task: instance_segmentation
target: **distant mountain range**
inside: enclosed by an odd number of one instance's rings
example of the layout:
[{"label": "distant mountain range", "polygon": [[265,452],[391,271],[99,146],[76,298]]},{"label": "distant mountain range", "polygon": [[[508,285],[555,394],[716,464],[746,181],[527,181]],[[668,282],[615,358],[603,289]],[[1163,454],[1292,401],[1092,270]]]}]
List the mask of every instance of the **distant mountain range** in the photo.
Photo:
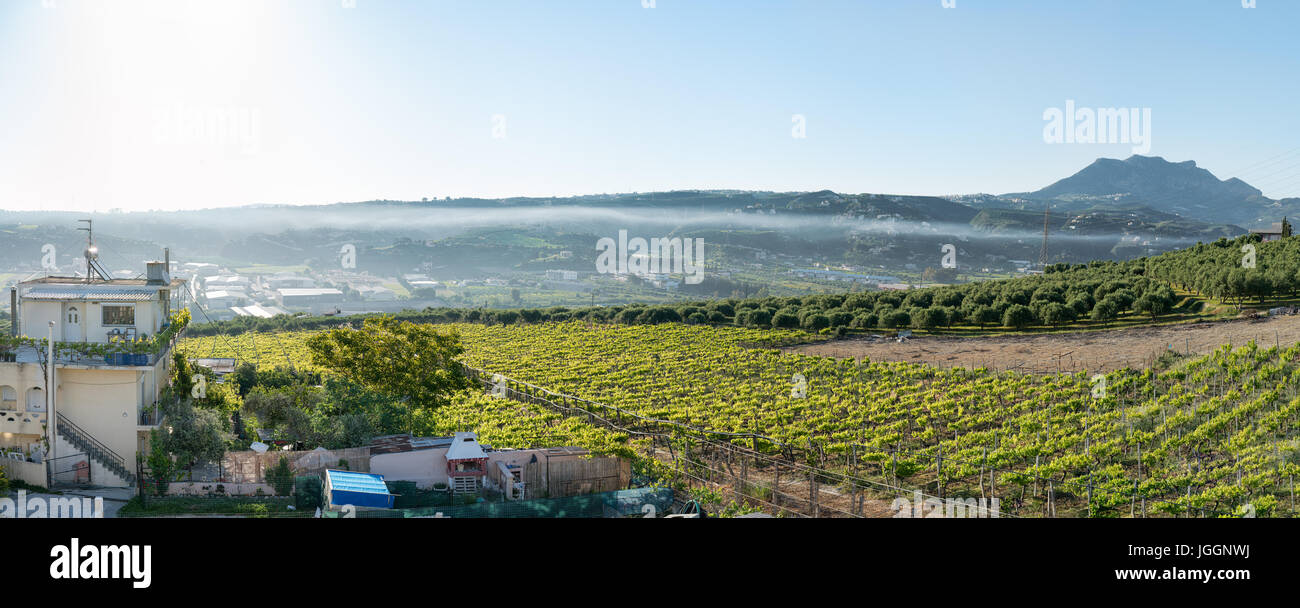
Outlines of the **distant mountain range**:
[{"label": "distant mountain range", "polygon": [[1164,214],[1166,218],[1212,225],[1234,225],[1249,228],[1266,227],[1286,216],[1300,216],[1300,197],[1276,200],[1264,196],[1260,190],[1235,177],[1222,180],[1192,161],[1170,162],[1162,158],[1135,155],[1123,160],[1101,158],[1073,175],[1034,192],[1004,194],[999,196],[955,197],[958,201],[982,208],[1041,209],[1049,202],[1053,211],[1079,214],[1089,212],[1133,212],[1146,215]]},{"label": "distant mountain range", "polygon": [[[366,248],[370,259],[390,259],[395,268],[423,262],[476,272],[475,268],[523,268],[551,255],[550,249],[584,251],[598,238],[625,230],[642,235],[698,236],[753,259],[755,249],[802,258],[872,266],[922,268],[932,264],[940,243],[960,243],[961,256],[973,266],[1006,267],[1010,260],[1038,260],[1045,218],[1050,237],[1049,262],[1132,258],[1243,234],[1247,228],[1265,227],[1287,216],[1300,219],[1300,198],[1273,200],[1240,179],[1221,180],[1191,161],[1172,163],[1158,157],[1134,156],[1124,160],[1099,159],[1073,175],[1034,192],[937,197],[846,193],[707,190],[494,199],[381,200],[323,205],[268,205],[172,212],[94,213],[0,210],[0,269],[29,267],[38,261],[42,243],[57,244],[60,255],[74,262],[84,238],[76,229],[78,218],[93,217],[97,234],[121,239],[122,268],[135,268],[132,258],[157,257],[149,252],[169,245],[177,256],[236,264],[315,264],[332,259],[344,243]],[[426,260],[436,249],[439,262]]]}]

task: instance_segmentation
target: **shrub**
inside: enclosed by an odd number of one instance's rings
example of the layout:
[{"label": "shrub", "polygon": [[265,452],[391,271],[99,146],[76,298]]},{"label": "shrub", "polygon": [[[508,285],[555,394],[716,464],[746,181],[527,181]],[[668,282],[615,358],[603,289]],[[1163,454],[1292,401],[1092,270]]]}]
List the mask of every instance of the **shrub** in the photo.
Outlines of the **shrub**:
[{"label": "shrub", "polygon": [[294,496],[295,507],[301,511],[313,511],[324,504],[323,497],[323,484],[321,479],[318,475],[297,476],[294,480]]},{"label": "shrub", "polygon": [[294,485],[294,481],[287,457],[281,456],[278,464],[274,467],[266,471],[266,481],[273,488],[277,495],[283,496],[287,496],[292,492]]}]

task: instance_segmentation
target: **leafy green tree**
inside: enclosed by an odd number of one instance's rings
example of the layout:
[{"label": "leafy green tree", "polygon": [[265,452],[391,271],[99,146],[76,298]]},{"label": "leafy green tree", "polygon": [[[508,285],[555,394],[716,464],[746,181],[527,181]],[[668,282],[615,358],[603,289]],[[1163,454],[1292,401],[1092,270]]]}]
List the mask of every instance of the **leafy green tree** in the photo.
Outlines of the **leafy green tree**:
[{"label": "leafy green tree", "polygon": [[230,437],[225,430],[226,425],[220,414],[214,410],[203,408],[195,408],[189,400],[184,400],[170,407],[167,416],[169,432],[165,437],[164,443],[167,451],[174,456],[177,466],[192,470],[195,464],[220,462]]},{"label": "leafy green tree", "polygon": [[179,348],[173,351],[172,385],[177,395],[183,399],[190,398],[193,385],[193,373],[189,362]]},{"label": "leafy green tree", "polygon": [[1058,302],[1052,301],[1044,305],[1041,310],[1042,321],[1047,324],[1055,328],[1064,323],[1067,323],[1073,319],[1073,310]]},{"label": "leafy green tree", "polygon": [[1119,311],[1114,300],[1108,298],[1104,298],[1095,304],[1090,314],[1091,320],[1103,323],[1116,319]]},{"label": "leafy green tree", "polygon": [[172,477],[175,465],[171,456],[167,451],[166,438],[159,430],[155,429],[150,432],[150,449],[147,461],[154,482],[157,495],[166,495],[168,484]]},{"label": "leafy green tree", "polygon": [[287,496],[291,494],[294,486],[294,477],[286,456],[281,456],[276,466],[266,470],[265,475],[266,482],[272,487],[277,495],[282,496]]},{"label": "leafy green tree", "polygon": [[882,327],[891,329],[908,327],[911,323],[911,317],[909,313],[905,311],[893,311],[886,316],[882,317],[881,323]]},{"label": "leafy green tree", "polygon": [[1003,317],[1003,326],[1012,327],[1018,329],[1022,329],[1033,324],[1036,320],[1032,310],[1027,306],[1020,304],[1014,304],[1008,307]]},{"label": "leafy green tree", "polygon": [[824,314],[814,314],[806,316],[802,324],[803,328],[816,331],[823,329],[831,325],[830,317]]},{"label": "leafy green tree", "polygon": [[932,329],[947,325],[948,316],[942,306],[932,306],[923,310],[919,316],[920,317],[919,326],[924,329]]},{"label": "leafy green tree", "polygon": [[368,388],[406,402],[409,416],[415,409],[428,408],[436,409],[449,403],[452,394],[469,388],[470,384],[456,358],[465,351],[456,332],[443,332],[430,325],[422,325],[385,316],[366,319],[361,330],[337,329],[314,335],[307,340],[313,363],[334,371]]},{"label": "leafy green tree", "polygon": [[799,318],[793,314],[783,313],[778,313],[772,317],[771,325],[775,328],[797,328],[799,324]]},{"label": "leafy green tree", "polygon": [[973,313],[968,317],[978,325],[981,330],[988,324],[998,323],[1000,318],[996,309],[988,305],[979,305],[974,309]]},{"label": "leafy green tree", "polygon": [[257,383],[257,369],[255,365],[251,363],[243,363],[236,368],[234,376],[234,380],[241,398],[246,396],[249,392]]}]

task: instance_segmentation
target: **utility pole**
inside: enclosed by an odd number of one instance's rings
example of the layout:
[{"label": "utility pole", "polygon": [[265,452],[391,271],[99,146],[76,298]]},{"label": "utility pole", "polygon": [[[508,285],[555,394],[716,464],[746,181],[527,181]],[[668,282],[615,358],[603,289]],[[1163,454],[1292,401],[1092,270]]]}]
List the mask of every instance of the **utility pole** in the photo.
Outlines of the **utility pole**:
[{"label": "utility pole", "polygon": [[1042,243],[1039,259],[1039,265],[1041,270],[1045,271],[1048,260],[1048,246],[1049,222],[1050,202],[1047,202],[1044,211],[1043,234]]},{"label": "utility pole", "polygon": [[47,410],[48,414],[47,427],[49,450],[49,455],[45,460],[48,480],[52,487],[53,480],[52,472],[55,465],[57,432],[57,414],[55,408],[55,394],[56,390],[55,379],[54,338],[55,321],[48,321],[47,366]]}]

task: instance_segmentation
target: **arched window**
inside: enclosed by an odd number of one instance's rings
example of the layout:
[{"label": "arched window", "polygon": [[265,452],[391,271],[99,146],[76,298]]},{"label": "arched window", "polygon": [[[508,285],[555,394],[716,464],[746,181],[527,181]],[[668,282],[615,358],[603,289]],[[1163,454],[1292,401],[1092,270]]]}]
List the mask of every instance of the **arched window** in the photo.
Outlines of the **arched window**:
[{"label": "arched window", "polygon": [[17,392],[12,386],[0,386],[0,410],[13,411],[17,411]]},{"label": "arched window", "polygon": [[74,325],[79,324],[79,315],[77,307],[71,307],[68,309],[67,320],[68,323]]},{"label": "arched window", "polygon": [[32,412],[42,412],[46,411],[46,399],[43,390],[37,386],[28,390],[27,395],[27,411]]}]

